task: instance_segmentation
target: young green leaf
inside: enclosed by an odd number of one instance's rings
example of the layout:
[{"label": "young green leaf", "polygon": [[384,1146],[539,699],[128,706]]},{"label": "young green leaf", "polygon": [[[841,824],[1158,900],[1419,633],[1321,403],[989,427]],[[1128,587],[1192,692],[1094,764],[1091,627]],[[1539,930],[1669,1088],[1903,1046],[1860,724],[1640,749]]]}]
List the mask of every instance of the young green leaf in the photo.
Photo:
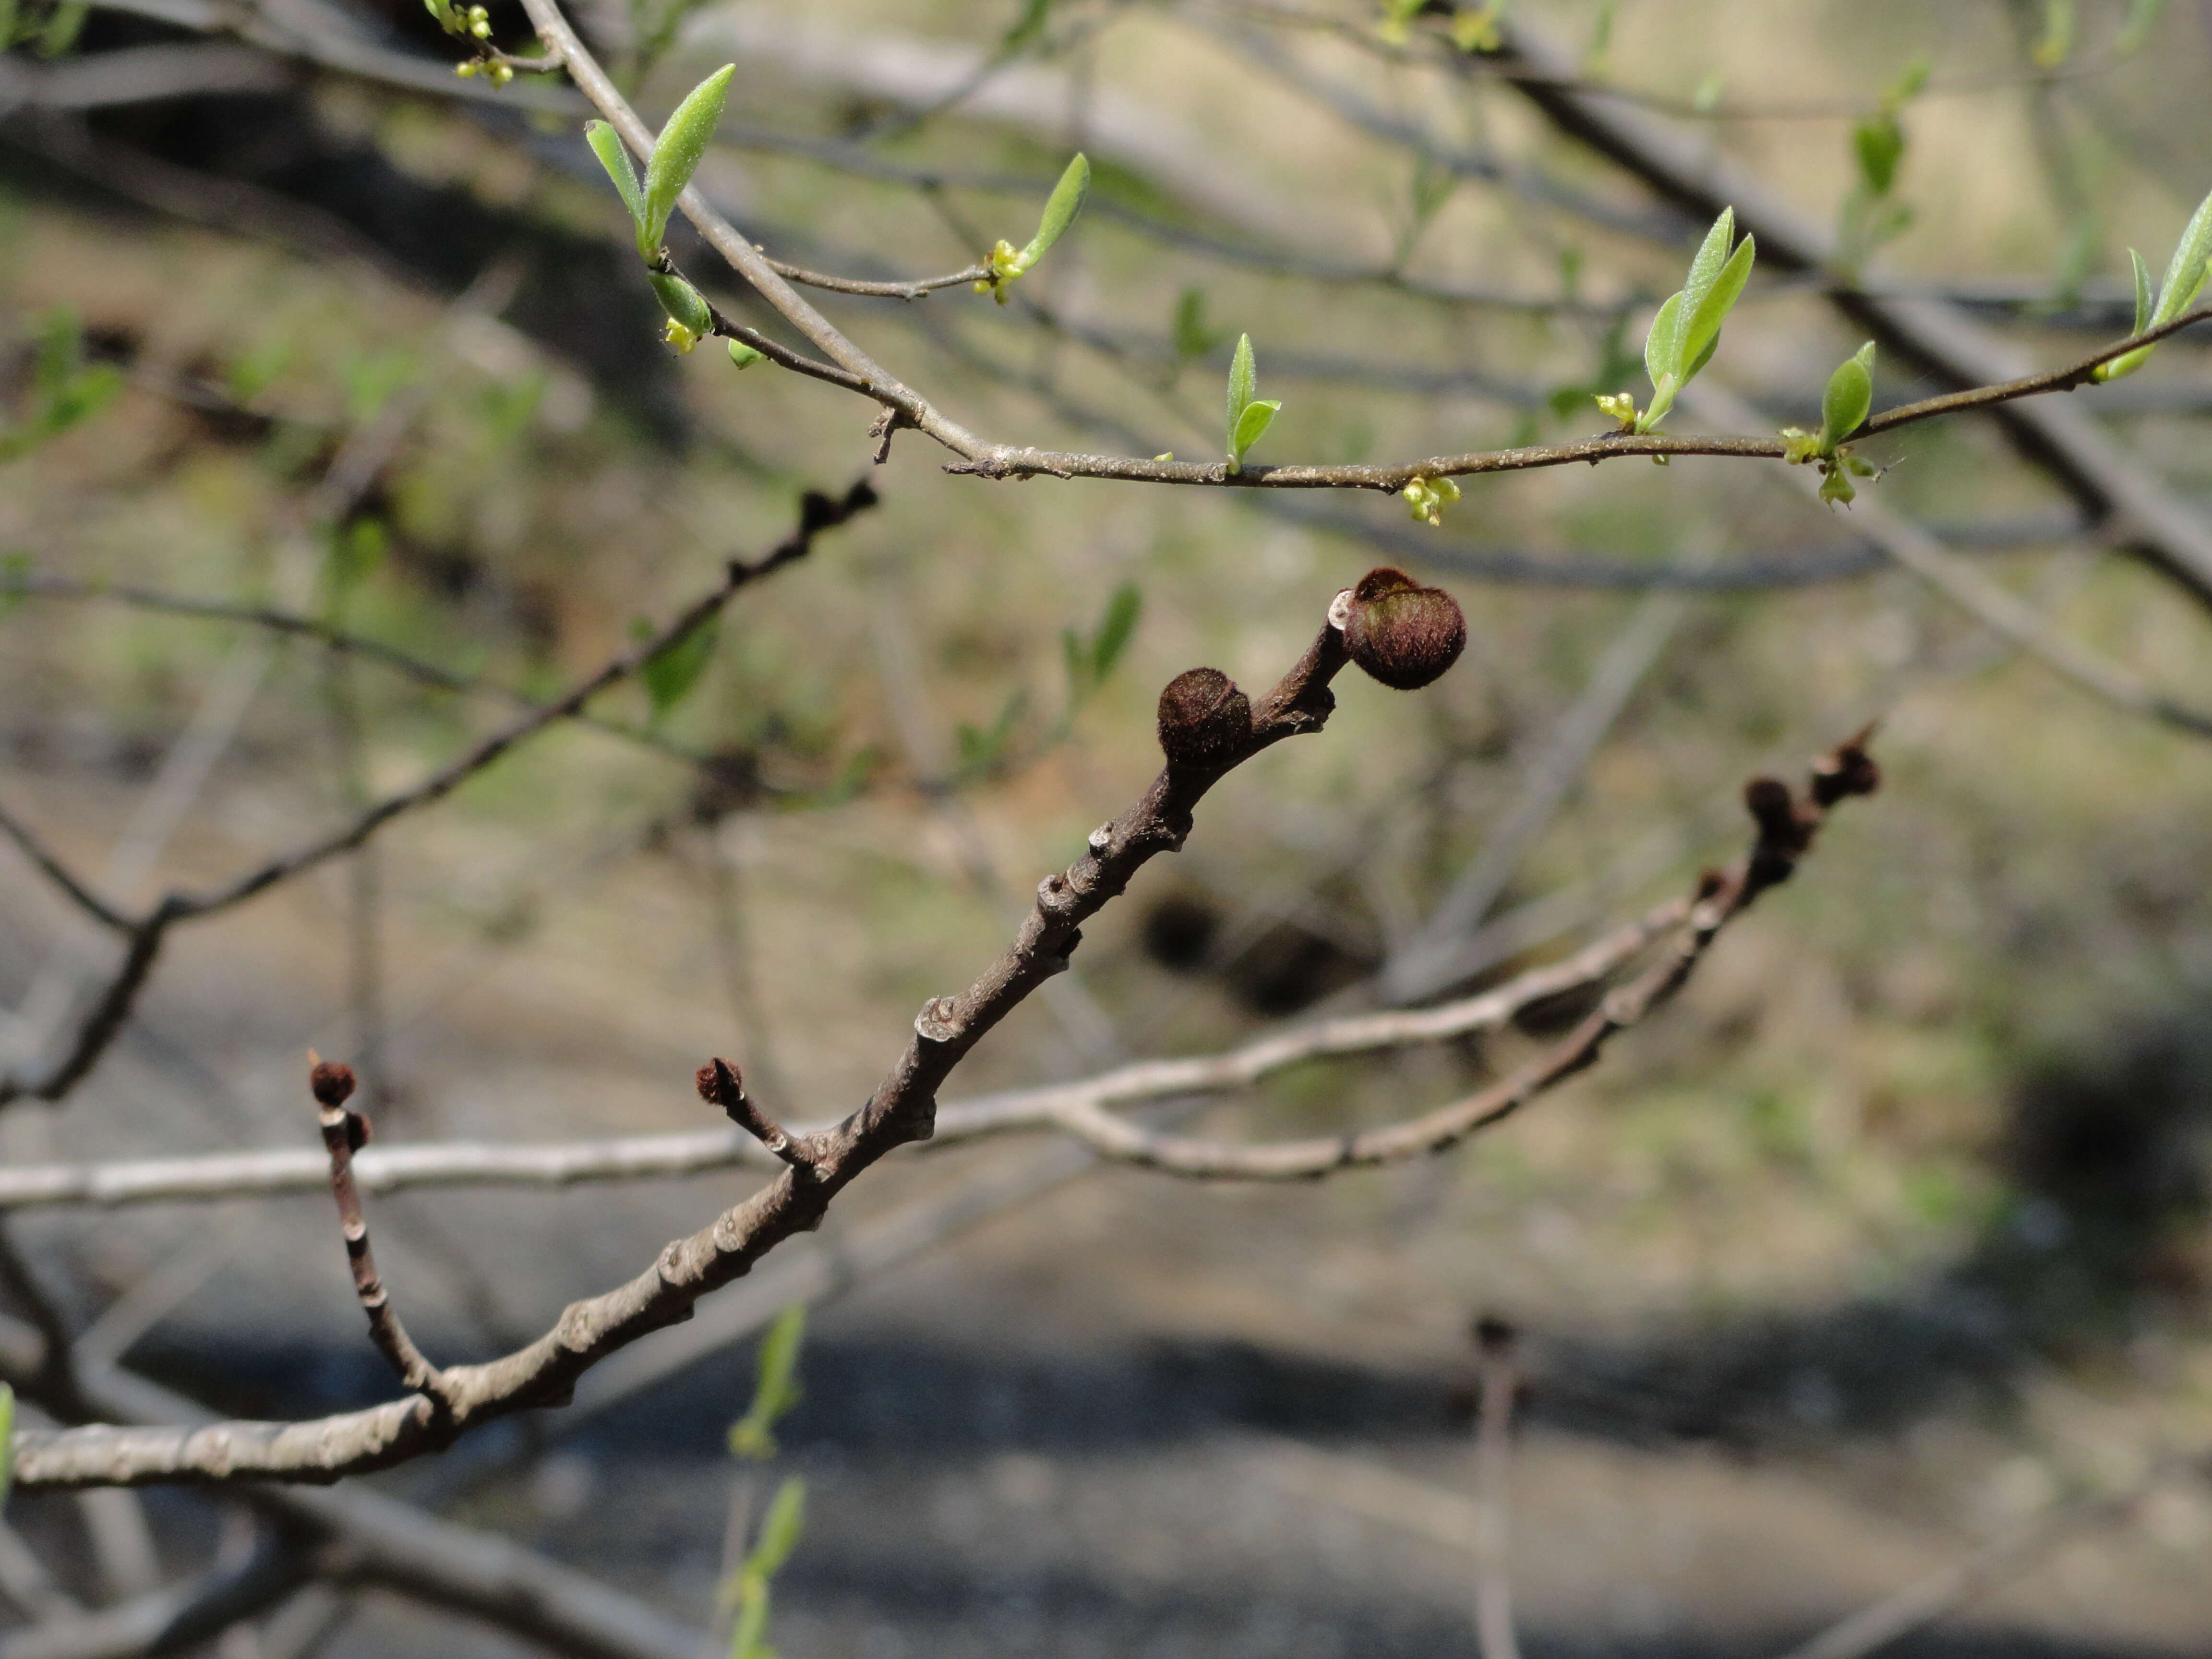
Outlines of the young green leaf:
[{"label": "young green leaf", "polygon": [[758,1459],[773,1455],[776,1447],[771,1434],[776,1420],[799,1402],[801,1396],[796,1380],[796,1368],[806,1322],[805,1304],[794,1303],[780,1312],[763,1340],[757,1361],[755,1393],[745,1415],[729,1431],[730,1449],[737,1455]]},{"label": "young green leaf", "polygon": [[742,1569],[748,1577],[764,1582],[773,1578],[787,1562],[799,1541],[803,1528],[805,1491],[805,1482],[795,1476],[782,1480],[772,1502],[756,1544]]},{"label": "young green leaf", "polygon": [[1865,186],[1875,198],[1887,195],[1893,188],[1906,143],[1904,131],[1893,114],[1886,110],[1854,127],[1853,149]]},{"label": "young green leaf", "polygon": [[1682,315],[1686,319],[1699,310],[1729,259],[1733,241],[1733,209],[1724,209],[1708,232],[1691,264],[1682,292]]},{"label": "young green leaf", "polygon": [[1870,340],[1833,372],[1824,393],[1820,453],[1829,455],[1863,423],[1871,407],[1872,392],[1871,372],[1876,346]]},{"label": "young green leaf", "polygon": [[742,1581],[739,1595],[739,1612],[732,1632],[732,1659],[774,1659],[774,1652],[763,1641],[771,1601],[767,1583],[748,1579]]},{"label": "young green leaf", "polygon": [[655,143],[647,167],[642,192],[641,250],[658,251],[678,197],[689,185],[720,122],[735,65],[727,64],[694,88],[672,112]]},{"label": "young green leaf", "polygon": [[719,633],[718,619],[711,616],[647,659],[639,671],[656,720],[665,717],[696,687],[710,661]]},{"label": "young green leaf", "polygon": [[15,1410],[15,1397],[11,1388],[0,1382],[0,1506],[4,1504],[12,1476],[12,1435]]},{"label": "young green leaf", "polygon": [[2075,37],[2076,13],[2075,0],[2045,0],[2044,32],[2030,54],[2037,66],[2047,71],[2060,68],[2072,52]]},{"label": "young green leaf", "polygon": [[2184,313],[2204,287],[2208,273],[2212,273],[2212,194],[2208,194],[2188,222],[2166,270],[2152,319],[2152,326],[2161,325]]},{"label": "young green leaf", "polygon": [[[1743,290],[1755,260],[1755,240],[1747,235],[1734,252],[1689,313],[1683,325],[1683,381],[1685,385],[1701,370],[1717,346],[1723,321]],[[1689,307],[1686,289],[1686,309]]]},{"label": "young green leaf", "polygon": [[2131,0],[2130,9],[2120,31],[2114,40],[2112,50],[2117,56],[2125,57],[2141,50],[2156,21],[2161,7],[2161,0]]},{"label": "young green leaf", "polygon": [[2148,269],[2138,251],[2131,246],[2129,250],[2134,284],[2134,320],[2130,332],[2139,334],[2149,326],[2154,301]]},{"label": "young green leaf", "polygon": [[1186,362],[1206,355],[1217,345],[1220,336],[1208,325],[1206,318],[1206,295],[1204,290],[1194,286],[1183,289],[1177,301],[1171,325],[1171,339],[1178,358]]},{"label": "young green leaf", "polygon": [[1679,291],[1662,303],[1650,326],[1644,346],[1644,361],[1656,392],[1662,380],[1673,378],[1678,382],[1680,364],[1682,295]]},{"label": "young green leaf", "polygon": [[1067,166],[1047,202],[1037,232],[1026,246],[1015,257],[1012,270],[1018,275],[1031,267],[1050,248],[1078,216],[1087,197],[1091,181],[1091,168],[1086,156],[1079,151]]},{"label": "young green leaf", "polygon": [[1264,434],[1281,406],[1280,401],[1273,399],[1255,399],[1246,406],[1237,422],[1231,438],[1231,450],[1235,464],[1240,470],[1245,456]]},{"label": "young green leaf", "polygon": [[1143,611],[1141,592],[1134,582],[1124,582],[1114,590],[1091,646],[1089,671],[1092,684],[1103,684],[1112,672],[1133,636]]},{"label": "young green leaf", "polygon": [[642,250],[645,243],[645,203],[630,155],[615,129],[608,123],[594,120],[586,123],[584,130],[586,141],[618,191],[633,220]]},{"label": "young green leaf", "polygon": [[1248,332],[1240,336],[1233,355],[1226,387],[1226,414],[1228,428],[1233,432],[1247,405],[1252,401],[1256,391],[1256,374],[1255,356]]},{"label": "young green leaf", "polygon": [[90,9],[88,0],[63,0],[53,9],[37,38],[35,50],[40,57],[52,58],[62,56],[74,47],[88,18]]}]

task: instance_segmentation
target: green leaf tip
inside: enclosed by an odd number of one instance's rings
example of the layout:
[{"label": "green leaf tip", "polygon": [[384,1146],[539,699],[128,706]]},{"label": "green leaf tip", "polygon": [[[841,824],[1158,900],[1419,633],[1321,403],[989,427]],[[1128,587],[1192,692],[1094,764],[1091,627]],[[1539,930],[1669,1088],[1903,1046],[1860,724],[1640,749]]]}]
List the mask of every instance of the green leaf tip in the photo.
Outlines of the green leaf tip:
[{"label": "green leaf tip", "polygon": [[755,1395],[744,1418],[732,1426],[727,1437],[733,1455],[761,1460],[774,1455],[775,1449],[772,1431],[776,1421],[799,1402],[801,1396],[796,1380],[796,1368],[804,1334],[806,1311],[803,1304],[793,1304],[779,1313],[763,1341],[757,1362]]},{"label": "green leaf tip", "polygon": [[642,212],[639,226],[641,251],[649,258],[659,248],[677,200],[691,181],[721,117],[735,65],[727,64],[694,88],[672,114],[655,143],[647,167],[642,193]]},{"label": "green leaf tip", "polygon": [[1871,340],[1835,369],[1824,392],[1820,453],[1832,456],[1838,447],[1863,425],[1870,410],[1872,398],[1871,372],[1876,346]]},{"label": "green leaf tip", "polygon": [[1233,356],[1226,388],[1227,470],[1232,474],[1241,471],[1245,455],[1267,430],[1281,407],[1280,399],[1261,399],[1256,397],[1256,365],[1249,334],[1241,334]]},{"label": "green leaf tip", "polygon": [[586,123],[584,130],[586,141],[616,187],[631,216],[642,245],[645,213],[643,197],[631,159],[617,131],[608,123],[595,120]]},{"label": "green leaf tip", "polygon": [[1706,365],[1716,350],[1724,319],[1741,295],[1755,260],[1755,240],[1748,235],[1736,244],[1733,209],[1728,208],[1715,220],[1691,264],[1684,287],[1662,303],[1648,331],[1644,356],[1654,392],[1650,406],[1633,418],[1633,430],[1643,434],[1655,429],[1682,388]]},{"label": "green leaf tip", "polygon": [[[2212,193],[2208,193],[2185,226],[2153,304],[2147,269],[2136,250],[2130,248],[2136,300],[2136,333],[2164,325],[2184,315],[2202,293],[2212,274]],[[2103,364],[2092,375],[2099,383],[2118,380],[2139,369],[2154,348],[2145,345]]]},{"label": "green leaf tip", "polygon": [[1015,258],[1015,275],[1029,269],[1049,250],[1080,212],[1090,190],[1091,172],[1086,155],[1079,151],[1068,164],[1048,200],[1036,234]]}]

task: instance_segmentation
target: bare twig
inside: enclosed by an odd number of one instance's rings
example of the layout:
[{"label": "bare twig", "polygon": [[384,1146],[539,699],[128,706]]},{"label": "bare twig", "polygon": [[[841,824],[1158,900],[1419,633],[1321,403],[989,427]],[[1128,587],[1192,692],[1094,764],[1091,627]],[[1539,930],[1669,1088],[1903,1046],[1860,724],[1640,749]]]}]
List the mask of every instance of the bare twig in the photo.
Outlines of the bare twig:
[{"label": "bare twig", "polygon": [[1474,1328],[1478,1371],[1476,1480],[1481,1523],[1478,1529],[1475,1568],[1476,1626],[1480,1659],[1520,1659],[1511,1601],[1510,1525],[1513,1415],[1521,1378],[1516,1354],[1517,1334],[1508,1322],[1487,1316],[1478,1321]]},{"label": "bare twig", "polygon": [[[1347,1057],[1457,1039],[1502,1028],[1528,1007],[1596,986],[1688,917],[1688,901],[1669,899],[1563,959],[1471,996],[1422,1010],[1352,1015],[1293,1026],[1219,1054],[1132,1062],[1086,1079],[941,1104],[931,1147],[946,1147],[987,1136],[1048,1129],[1070,1110],[1115,1108],[1243,1089],[1282,1069],[1318,1059]],[[678,1177],[739,1166],[773,1171],[778,1164],[750,1133],[712,1131],[538,1145],[452,1142],[363,1149],[352,1160],[360,1190],[380,1194],[421,1187],[496,1185],[543,1186]],[[142,1161],[0,1167],[0,1209],[208,1201],[313,1191],[327,1181],[327,1160],[308,1150],[274,1150]]]},{"label": "bare twig", "polygon": [[311,1091],[319,1106],[319,1122],[329,1159],[330,1179],[357,1297],[368,1317],[372,1340],[407,1387],[428,1395],[434,1405],[445,1401],[441,1375],[421,1352],[410,1336],[376,1269],[366,1220],[351,1170],[352,1154],[369,1139],[368,1120],[348,1109],[347,1102],[356,1089],[356,1077],[349,1066],[318,1060],[311,1054]]},{"label": "bare twig", "polygon": [[2013,1527],[1964,1559],[1940,1569],[1891,1595],[1855,1612],[1790,1650],[1783,1659],[1863,1659],[1929,1626],[2019,1576],[2036,1560],[2087,1528],[2124,1519],[2158,1486],[2182,1474],[2212,1475],[2212,1453],[2203,1452],[2160,1461],[2124,1492],[2083,1498]]},{"label": "bare twig", "polygon": [[134,930],[132,921],[95,894],[14,814],[0,805],[0,835],[4,835],[33,865],[80,909],[105,927],[127,935]]},{"label": "bare twig", "polygon": [[344,825],[276,855],[226,885],[198,893],[172,892],[130,927],[125,957],[103,993],[82,1019],[69,1053],[43,1074],[0,1073],[0,1106],[27,1095],[43,1100],[59,1100],[88,1073],[126,1019],[172,926],[223,912],[282,883],[361,846],[394,819],[435,802],[538,732],[580,712],[592,699],[629,677],[720,611],[738,589],[806,555],[816,536],[866,510],[878,498],[864,480],[835,500],[811,491],[803,498],[799,525],[782,542],[753,563],[731,560],[720,582],[658,631],[616,657],[554,702],[538,706],[417,783],[372,803]]},{"label": "bare twig", "polygon": [[[1995,412],[2018,449],[2094,512],[2118,514],[2156,562],[2201,601],[2212,604],[2212,527],[2093,424],[2085,411],[2035,398],[2035,392],[2068,384],[2094,363],[2075,364],[2053,374],[2018,377],[2013,355],[1961,311],[1938,300],[1887,298],[1850,286],[1831,295],[1839,312],[1873,331],[1887,349],[1961,389],[1994,381],[2013,388],[2004,398],[1971,395],[1902,411],[1915,420],[1972,408]],[[1607,106],[1558,86],[1559,59],[1516,26],[1501,58],[1510,80],[1564,133],[1591,147],[1682,208],[1709,216],[1732,204],[1739,228],[1757,235],[1763,263],[1781,268],[1834,273],[1835,249],[1824,232],[1761,185],[1718,163],[1707,146],[1667,131],[1634,112]]]}]

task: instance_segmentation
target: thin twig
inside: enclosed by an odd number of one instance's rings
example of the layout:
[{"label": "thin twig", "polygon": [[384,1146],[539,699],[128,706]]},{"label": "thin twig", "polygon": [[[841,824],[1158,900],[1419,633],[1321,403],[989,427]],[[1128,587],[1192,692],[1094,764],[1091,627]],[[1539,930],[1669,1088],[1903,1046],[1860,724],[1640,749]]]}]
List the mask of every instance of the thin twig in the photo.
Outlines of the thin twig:
[{"label": "thin twig", "polygon": [[[1462,1039],[1502,1028],[1533,1006],[1589,990],[1687,919],[1689,902],[1675,897],[1559,961],[1522,974],[1504,984],[1432,1008],[1346,1016],[1291,1027],[1218,1054],[1131,1062],[1087,1079],[942,1103],[930,1147],[943,1148],[990,1136],[1050,1129],[1069,1111],[1127,1107],[1243,1089],[1293,1065]],[[544,1186],[683,1177],[733,1167],[772,1170],[778,1166],[750,1132],[712,1131],[537,1145],[458,1142],[369,1147],[354,1156],[352,1169],[360,1190],[378,1194],[422,1187],[498,1185]],[[307,1149],[271,1149],[167,1159],[0,1167],[0,1210],[82,1205],[110,1207],[151,1203],[203,1202],[313,1191],[327,1182],[326,1159]]]},{"label": "thin twig", "polygon": [[1476,1322],[1477,1371],[1476,1482],[1480,1524],[1476,1533],[1475,1589],[1477,1635],[1480,1659],[1520,1659],[1511,1601],[1510,1549],[1513,1414],[1521,1380],[1516,1353],[1517,1334],[1508,1322],[1486,1316]]},{"label": "thin twig", "polygon": [[375,1266],[366,1218],[351,1170],[352,1154],[367,1141],[370,1133],[368,1120],[347,1107],[357,1083],[349,1066],[318,1060],[311,1053],[311,1091],[319,1106],[319,1123],[328,1158],[330,1180],[357,1298],[368,1317],[372,1340],[407,1387],[442,1403],[446,1398],[442,1373],[423,1356],[407,1332]]}]

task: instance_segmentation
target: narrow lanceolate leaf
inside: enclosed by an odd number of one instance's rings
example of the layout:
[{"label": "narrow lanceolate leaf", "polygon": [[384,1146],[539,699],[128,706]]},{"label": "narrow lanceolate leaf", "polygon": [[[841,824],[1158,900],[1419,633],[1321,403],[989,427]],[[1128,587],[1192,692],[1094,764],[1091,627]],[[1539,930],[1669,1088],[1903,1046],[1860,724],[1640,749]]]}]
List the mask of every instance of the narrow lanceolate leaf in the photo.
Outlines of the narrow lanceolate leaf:
[{"label": "narrow lanceolate leaf", "polygon": [[1724,264],[1683,324],[1683,380],[1685,383],[1702,368],[1716,348],[1723,321],[1743,290],[1755,259],[1755,240],[1747,235]]},{"label": "narrow lanceolate leaf", "polygon": [[1226,388],[1226,418],[1228,427],[1232,434],[1247,405],[1252,402],[1256,391],[1256,374],[1254,355],[1249,334],[1240,335],[1232,359]]},{"label": "narrow lanceolate leaf", "polygon": [[1265,433],[1281,405],[1279,400],[1255,400],[1246,405],[1237,423],[1231,442],[1234,458],[1240,466],[1246,454]]},{"label": "narrow lanceolate leaf", "polygon": [[1091,181],[1091,169],[1086,156],[1079,151],[1068,165],[1047,202],[1036,234],[1017,256],[1013,265],[1017,271],[1026,270],[1045,254],[1078,216],[1086,198]]},{"label": "narrow lanceolate leaf", "polygon": [[639,671],[656,720],[665,716],[696,687],[711,659],[718,635],[718,623],[711,617],[647,660]]},{"label": "narrow lanceolate leaf", "polygon": [[1656,391],[1662,380],[1674,376],[1678,383],[1680,363],[1680,316],[1684,297],[1679,291],[1663,303],[1650,325],[1644,348],[1644,364]]},{"label": "narrow lanceolate leaf", "polygon": [[1863,423],[1870,409],[1872,393],[1871,370],[1874,346],[1871,341],[1836,368],[1824,392],[1821,441],[1822,453],[1831,453]]},{"label": "narrow lanceolate leaf", "polygon": [[587,142],[617,188],[642,238],[645,214],[643,198],[632,161],[615,129],[605,121],[588,121],[584,129]]},{"label": "narrow lanceolate leaf", "polygon": [[691,180],[720,121],[735,65],[729,64],[706,79],[683,100],[664,126],[648,160],[643,189],[643,228],[647,240],[654,249],[659,246],[677,200]]},{"label": "narrow lanceolate leaf", "polygon": [[1120,584],[1109,599],[1091,647],[1090,669],[1094,684],[1106,680],[1133,637],[1142,611],[1141,592],[1133,581]]},{"label": "narrow lanceolate leaf", "polygon": [[1683,289],[1685,315],[1693,314],[1699,309],[1729,259],[1733,237],[1733,210],[1725,208],[1709,231],[1692,264]]},{"label": "narrow lanceolate leaf", "polygon": [[2162,325],[2182,314],[2204,287],[2208,273],[2212,271],[2212,194],[2208,194],[2186,225],[2168,267],[2152,319],[2152,325]]},{"label": "narrow lanceolate leaf", "polygon": [[759,1540],[744,1565],[746,1574],[763,1581],[772,1579],[786,1563],[799,1540],[803,1528],[805,1487],[803,1480],[790,1476],[781,1484],[762,1527]]},{"label": "narrow lanceolate leaf", "polygon": [[2147,266],[2137,251],[2130,246],[2129,252],[2133,274],[2135,304],[2132,333],[2141,333],[2149,326],[2154,302]]}]

